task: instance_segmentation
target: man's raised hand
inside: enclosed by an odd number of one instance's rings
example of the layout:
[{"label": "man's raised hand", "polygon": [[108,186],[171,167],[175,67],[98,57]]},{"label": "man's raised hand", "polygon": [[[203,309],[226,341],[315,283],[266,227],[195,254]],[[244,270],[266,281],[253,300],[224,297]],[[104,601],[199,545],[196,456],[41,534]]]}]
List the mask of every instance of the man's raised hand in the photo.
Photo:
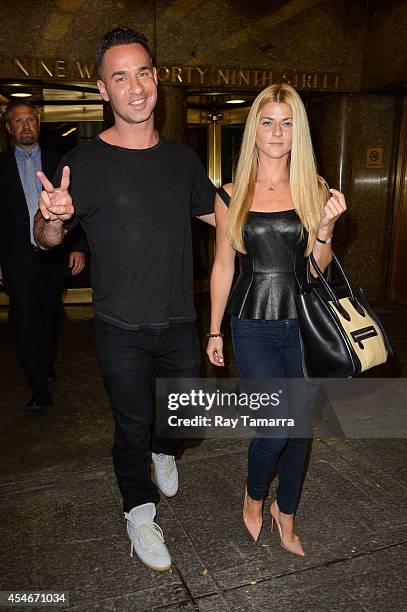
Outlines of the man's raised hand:
[{"label": "man's raised hand", "polygon": [[54,220],[67,221],[74,215],[74,209],[71,197],[68,190],[70,182],[70,167],[64,166],[61,179],[60,186],[56,189],[47,178],[43,172],[37,172],[37,175],[42,184],[43,190],[40,195],[39,207],[45,220],[56,221]]}]

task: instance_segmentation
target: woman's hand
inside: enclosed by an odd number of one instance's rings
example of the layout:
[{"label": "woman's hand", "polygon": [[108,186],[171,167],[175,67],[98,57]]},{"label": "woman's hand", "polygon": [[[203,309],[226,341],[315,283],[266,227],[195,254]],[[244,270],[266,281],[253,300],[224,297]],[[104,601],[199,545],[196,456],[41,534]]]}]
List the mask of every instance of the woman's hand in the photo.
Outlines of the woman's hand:
[{"label": "woman's hand", "polygon": [[223,341],[221,337],[216,337],[212,338],[209,338],[206,351],[210,361],[213,365],[220,366],[224,366],[223,351]]},{"label": "woman's hand", "polygon": [[[330,241],[332,237],[334,226],[339,217],[344,213],[347,208],[344,195],[339,191],[335,189],[330,189],[331,195],[324,207],[317,235],[318,240],[315,241],[312,252],[317,264],[323,273],[330,264],[332,259],[332,251]],[[314,277],[318,276],[311,264],[311,272]]]},{"label": "woman's hand", "polygon": [[320,230],[325,231],[332,231],[333,227],[340,216],[345,212],[347,208],[345,198],[343,194],[339,191],[335,189],[330,189],[331,196],[326,203],[324,207],[320,223]]}]

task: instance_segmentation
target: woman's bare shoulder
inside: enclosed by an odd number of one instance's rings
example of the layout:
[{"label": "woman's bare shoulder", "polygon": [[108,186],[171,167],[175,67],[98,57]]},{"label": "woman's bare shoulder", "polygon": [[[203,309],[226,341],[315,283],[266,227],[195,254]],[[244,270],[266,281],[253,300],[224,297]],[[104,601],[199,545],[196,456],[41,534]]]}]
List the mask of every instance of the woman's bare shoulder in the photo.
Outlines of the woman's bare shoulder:
[{"label": "woman's bare shoulder", "polygon": [[222,185],[223,189],[227,192],[229,196],[232,196],[233,190],[233,183],[230,183]]}]

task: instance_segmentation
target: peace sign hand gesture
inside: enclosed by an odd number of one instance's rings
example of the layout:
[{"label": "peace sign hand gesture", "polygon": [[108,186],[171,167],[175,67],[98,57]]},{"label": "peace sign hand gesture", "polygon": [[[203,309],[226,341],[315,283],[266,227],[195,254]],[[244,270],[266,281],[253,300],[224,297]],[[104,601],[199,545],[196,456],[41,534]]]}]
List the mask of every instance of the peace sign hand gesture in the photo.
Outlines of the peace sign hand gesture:
[{"label": "peace sign hand gesture", "polygon": [[42,183],[43,189],[40,196],[39,207],[45,220],[50,221],[54,221],[58,220],[62,222],[69,220],[74,215],[74,208],[71,197],[68,191],[70,180],[70,167],[64,166],[61,179],[60,186],[56,189],[47,178],[43,172],[37,172],[38,177]]}]

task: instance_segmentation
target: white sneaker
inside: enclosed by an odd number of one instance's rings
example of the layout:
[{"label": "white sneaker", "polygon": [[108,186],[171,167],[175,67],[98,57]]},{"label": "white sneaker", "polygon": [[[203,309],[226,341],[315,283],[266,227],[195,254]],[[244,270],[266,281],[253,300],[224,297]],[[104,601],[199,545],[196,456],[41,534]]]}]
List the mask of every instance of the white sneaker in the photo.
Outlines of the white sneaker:
[{"label": "white sneaker", "polygon": [[170,497],[175,496],[178,491],[178,475],[175,457],[171,455],[151,453],[154,467],[156,481],[160,490],[165,496]]},{"label": "white sneaker", "polygon": [[171,565],[171,558],[168,550],[165,544],[162,530],[153,520],[156,514],[155,504],[151,502],[130,509],[132,510],[124,515],[127,520],[127,530],[131,543],[131,555],[133,558],[133,551],[146,566],[157,571],[164,571],[170,569]]}]

